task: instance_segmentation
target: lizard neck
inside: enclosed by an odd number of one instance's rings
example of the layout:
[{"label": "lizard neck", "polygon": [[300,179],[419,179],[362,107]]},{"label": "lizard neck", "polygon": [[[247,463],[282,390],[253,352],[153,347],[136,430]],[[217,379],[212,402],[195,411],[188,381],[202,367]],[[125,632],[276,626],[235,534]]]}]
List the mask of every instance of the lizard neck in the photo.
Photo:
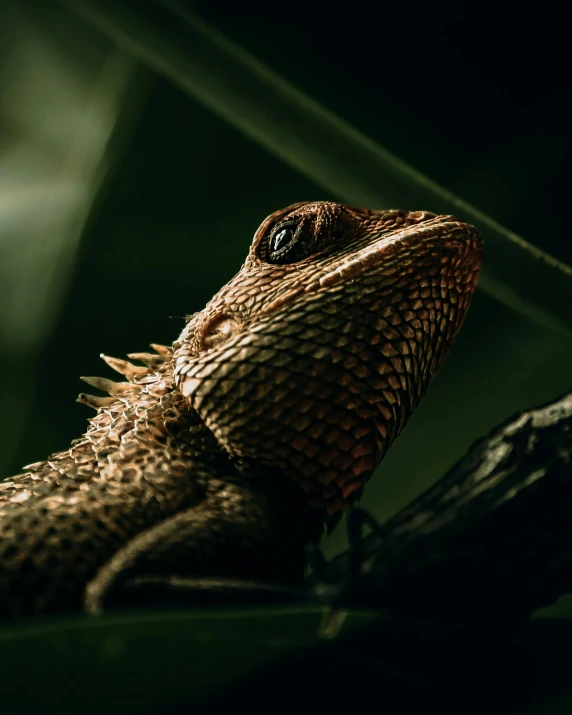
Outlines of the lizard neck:
[{"label": "lizard neck", "polygon": [[114,479],[119,471],[130,474],[134,471],[150,472],[146,479],[152,479],[152,472],[189,471],[194,464],[208,466],[210,471],[227,471],[232,468],[229,458],[198,414],[183,397],[174,383],[172,364],[168,361],[133,378],[128,387],[109,403],[100,406],[96,415],[89,420],[89,426],[83,437],[72,442],[72,450],[77,451],[89,446],[95,457],[99,477]]},{"label": "lizard neck", "polygon": [[[94,468],[102,479],[116,480],[121,472],[123,481],[130,481],[133,475],[145,474],[146,481],[152,482],[158,473],[163,480],[165,473],[170,473],[174,481],[192,473],[206,499],[213,496],[227,483],[232,482],[267,495],[269,502],[290,504],[289,513],[306,514],[306,496],[296,483],[276,469],[231,455],[177,387],[173,378],[173,365],[171,361],[139,375],[133,381],[134,390],[125,392],[114,403],[99,408],[83,438],[75,441],[72,450],[79,451],[88,447],[95,455]],[[324,516],[320,510],[310,508],[310,514],[304,516],[305,522],[322,525]]]}]

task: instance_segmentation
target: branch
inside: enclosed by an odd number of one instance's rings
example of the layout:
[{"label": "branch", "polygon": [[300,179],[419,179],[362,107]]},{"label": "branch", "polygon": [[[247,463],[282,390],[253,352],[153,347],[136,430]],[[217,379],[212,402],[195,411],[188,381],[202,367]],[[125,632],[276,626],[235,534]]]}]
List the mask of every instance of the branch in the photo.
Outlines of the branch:
[{"label": "branch", "polygon": [[[552,403],[519,414],[473,445],[465,456],[438,482],[375,532],[351,546],[349,551],[334,559],[327,567],[327,582],[350,584],[342,597],[343,606],[371,607],[455,620],[497,617],[505,619],[527,616],[572,589],[572,392]],[[356,545],[361,553],[356,565],[354,552]],[[352,562],[356,572],[351,578]]]}]

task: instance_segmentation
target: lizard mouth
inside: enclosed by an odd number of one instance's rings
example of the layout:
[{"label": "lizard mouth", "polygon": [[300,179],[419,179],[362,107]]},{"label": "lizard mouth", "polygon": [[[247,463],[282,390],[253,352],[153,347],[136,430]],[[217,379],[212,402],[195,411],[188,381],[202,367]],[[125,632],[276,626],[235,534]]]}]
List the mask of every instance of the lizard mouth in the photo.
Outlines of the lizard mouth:
[{"label": "lizard mouth", "polygon": [[436,260],[440,251],[456,251],[463,256],[463,262],[468,268],[472,264],[476,270],[480,265],[482,254],[482,238],[474,227],[458,220],[455,216],[444,215],[433,217],[412,226],[386,234],[319,277],[305,290],[313,291],[319,288],[327,288],[352,279],[373,267],[383,263],[384,273],[397,276],[397,266],[404,261],[414,265],[417,254],[423,249],[429,248],[434,244]]}]

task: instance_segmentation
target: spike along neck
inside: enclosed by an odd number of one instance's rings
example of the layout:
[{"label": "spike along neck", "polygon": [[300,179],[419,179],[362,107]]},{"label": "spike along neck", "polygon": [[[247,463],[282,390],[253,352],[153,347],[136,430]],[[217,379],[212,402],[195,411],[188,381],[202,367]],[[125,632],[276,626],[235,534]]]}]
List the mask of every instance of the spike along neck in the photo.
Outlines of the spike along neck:
[{"label": "spike along neck", "polygon": [[137,395],[142,389],[143,385],[135,379],[139,376],[146,375],[152,376],[156,368],[167,363],[170,359],[170,351],[169,354],[131,353],[127,357],[145,362],[145,366],[139,366],[127,361],[102,354],[100,356],[112,369],[127,378],[127,381],[115,382],[106,378],[87,376],[79,377],[89,385],[107,393],[109,397],[98,396],[82,393],[78,396],[77,401],[97,409],[109,406],[119,401],[121,396]]},{"label": "spike along neck", "polygon": [[174,386],[173,377],[172,348],[152,343],[155,353],[129,353],[128,358],[144,363],[144,367],[125,360],[101,355],[108,366],[127,379],[118,382],[102,377],[80,377],[85,382],[108,395],[104,396],[81,393],[76,400],[93,408],[98,412],[91,420],[85,438],[90,439],[90,434],[105,433],[112,443],[134,440],[140,442],[156,441],[159,447],[168,443],[177,445],[176,454],[184,453],[195,460],[205,461],[228,461],[228,456],[193,408]]}]

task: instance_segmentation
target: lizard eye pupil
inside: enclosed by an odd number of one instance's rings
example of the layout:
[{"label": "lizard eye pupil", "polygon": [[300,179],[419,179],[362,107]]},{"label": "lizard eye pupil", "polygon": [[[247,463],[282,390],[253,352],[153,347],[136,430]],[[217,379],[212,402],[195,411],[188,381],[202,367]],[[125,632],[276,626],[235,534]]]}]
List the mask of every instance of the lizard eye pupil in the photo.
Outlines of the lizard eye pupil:
[{"label": "lizard eye pupil", "polygon": [[310,239],[299,224],[294,222],[277,226],[272,234],[271,234],[267,244],[267,253],[265,257],[266,261],[273,264],[289,264],[298,262],[308,256],[311,251],[312,244]]},{"label": "lizard eye pupil", "polygon": [[294,237],[294,232],[291,227],[286,227],[277,231],[273,236],[271,240],[270,249],[271,254],[276,253],[284,248],[293,241]]}]

